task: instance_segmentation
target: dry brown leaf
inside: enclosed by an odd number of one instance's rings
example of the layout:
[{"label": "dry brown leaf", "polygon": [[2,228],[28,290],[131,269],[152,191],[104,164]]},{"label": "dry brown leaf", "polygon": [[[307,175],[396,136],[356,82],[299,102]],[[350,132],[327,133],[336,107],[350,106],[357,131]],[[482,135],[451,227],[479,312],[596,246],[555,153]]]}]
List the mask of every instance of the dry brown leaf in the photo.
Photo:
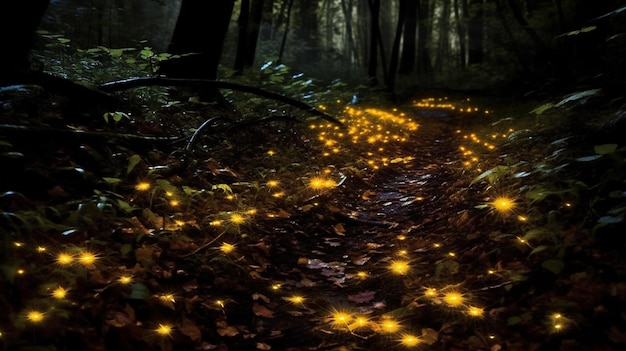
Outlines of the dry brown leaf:
[{"label": "dry brown leaf", "polygon": [[202,335],[201,331],[197,325],[194,322],[187,318],[183,317],[182,322],[182,324],[180,328],[181,333],[182,333],[187,336],[193,341],[198,341],[200,340]]},{"label": "dry brown leaf", "polygon": [[261,305],[256,302],[253,305],[253,311],[255,315],[267,318],[273,318],[274,316],[274,312],[266,307]]},{"label": "dry brown leaf", "polygon": [[260,350],[271,350],[271,345],[264,343],[259,342],[256,344],[256,348]]},{"label": "dry brown leaf", "polygon": [[345,235],[345,229],[342,223],[337,223],[333,228],[336,234],[341,236]]},{"label": "dry brown leaf", "polygon": [[422,339],[426,344],[431,345],[437,342],[438,340],[438,332],[435,330],[431,328],[423,328],[422,331]]},{"label": "dry brown leaf", "polygon": [[348,300],[357,303],[365,303],[369,302],[375,298],[376,292],[377,291],[365,291],[354,295],[348,295]]}]

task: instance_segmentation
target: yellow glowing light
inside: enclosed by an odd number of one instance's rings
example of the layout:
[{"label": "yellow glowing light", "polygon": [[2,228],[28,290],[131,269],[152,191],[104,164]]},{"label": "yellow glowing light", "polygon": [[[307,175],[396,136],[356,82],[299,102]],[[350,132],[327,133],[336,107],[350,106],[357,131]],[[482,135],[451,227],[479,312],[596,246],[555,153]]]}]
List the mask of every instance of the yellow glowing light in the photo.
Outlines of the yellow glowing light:
[{"label": "yellow glowing light", "polygon": [[26,319],[30,322],[34,324],[36,324],[42,322],[44,319],[44,315],[42,312],[35,310],[31,310],[33,311],[29,311],[26,315]]},{"label": "yellow glowing light", "polygon": [[520,215],[517,217],[519,221],[524,222],[528,220],[529,219],[525,216]]},{"label": "yellow glowing light", "polygon": [[17,269],[16,272],[18,275],[23,275],[25,272],[25,270],[23,269]]},{"label": "yellow glowing light", "polygon": [[267,187],[271,188],[275,187],[279,185],[279,181],[277,180],[269,180],[266,184]]},{"label": "yellow glowing light", "polygon": [[268,150],[267,153],[267,155],[272,156],[273,156],[277,153],[276,152],[272,150]]},{"label": "yellow glowing light", "polygon": [[95,262],[97,259],[96,255],[94,253],[87,251],[85,251],[80,254],[79,259],[80,263],[86,266],[92,266]]},{"label": "yellow glowing light", "polygon": [[339,311],[333,313],[331,317],[332,319],[332,323],[333,327],[337,328],[338,327],[344,327],[348,325],[352,320],[352,316],[348,313]]},{"label": "yellow glowing light", "polygon": [[441,244],[437,243],[435,243],[434,242],[433,247],[437,248],[441,247]]},{"label": "yellow glowing light", "polygon": [[493,270],[488,270],[487,273],[491,275],[491,274],[495,274],[495,271]]},{"label": "yellow glowing light", "polygon": [[444,295],[443,300],[449,307],[457,307],[461,306],[464,302],[465,299],[460,293],[452,291],[454,292],[449,292]]},{"label": "yellow glowing light", "polygon": [[166,191],[165,194],[167,197],[171,197],[175,194],[171,191]]},{"label": "yellow glowing light", "polygon": [[400,341],[403,346],[409,347],[413,347],[419,344],[420,343],[420,339],[416,336],[409,334],[405,334],[401,337]]},{"label": "yellow glowing light", "polygon": [[224,308],[225,306],[225,304],[223,300],[216,300],[215,302],[217,306],[221,307],[219,308]]},{"label": "yellow glowing light", "polygon": [[273,193],[270,195],[275,198],[281,198],[285,196],[285,192],[281,192],[283,191],[279,192]]},{"label": "yellow glowing light", "polygon": [[46,251],[47,249],[48,248],[41,246],[39,246],[36,248],[37,252],[42,253]]},{"label": "yellow glowing light", "polygon": [[169,203],[171,205],[169,206],[176,207],[180,205],[180,201],[175,199],[172,199],[172,201],[171,199]]},{"label": "yellow glowing light", "polygon": [[225,195],[225,199],[229,200],[233,200],[235,197],[234,195],[230,194],[226,196]]},{"label": "yellow glowing light", "polygon": [[162,302],[167,303],[175,303],[176,301],[175,296],[172,294],[164,294],[160,296],[159,297],[159,298]]},{"label": "yellow glowing light", "polygon": [[172,332],[172,326],[171,326],[167,324],[159,324],[159,326],[155,329],[156,333],[162,336],[169,336]]},{"label": "yellow glowing light", "polygon": [[220,226],[222,225],[222,221],[220,220],[213,220],[215,221],[211,221],[210,224],[212,226]]},{"label": "yellow glowing light", "polygon": [[471,316],[474,317],[482,317],[484,313],[484,309],[482,308],[477,307],[473,306],[469,306],[467,313]]},{"label": "yellow glowing light", "polygon": [[298,295],[294,295],[287,298],[285,299],[288,301],[295,304],[301,304],[303,303],[305,299],[303,296]]},{"label": "yellow glowing light", "polygon": [[452,257],[455,257],[457,255],[453,252],[449,252],[448,255]]},{"label": "yellow glowing light", "polygon": [[400,330],[400,325],[397,320],[389,319],[384,319],[380,324],[381,331],[385,333],[394,333]]},{"label": "yellow glowing light", "polygon": [[507,197],[500,196],[502,197],[498,197],[491,202],[492,207],[497,211],[501,213],[507,213],[512,210],[515,206],[515,204],[513,200]]},{"label": "yellow glowing light", "polygon": [[369,277],[369,276],[368,272],[364,271],[358,271],[356,275],[361,279],[365,279]]},{"label": "yellow glowing light", "polygon": [[429,298],[433,298],[437,296],[437,290],[434,288],[427,288],[424,294],[425,296]]},{"label": "yellow glowing light", "polygon": [[66,253],[60,253],[57,257],[56,261],[57,261],[58,264],[63,265],[68,265],[72,263],[74,259],[75,258],[71,255]]},{"label": "yellow glowing light", "polygon": [[126,285],[131,283],[133,279],[133,277],[128,275],[122,275],[118,280],[120,284]]},{"label": "yellow glowing light", "polygon": [[150,189],[151,185],[150,183],[146,182],[139,182],[135,187],[136,190],[141,191],[146,191]]},{"label": "yellow glowing light", "polygon": [[241,214],[235,213],[230,216],[230,222],[236,225],[242,224],[247,220]]},{"label": "yellow glowing light", "polygon": [[324,189],[326,186],[326,179],[319,177],[314,177],[309,180],[309,184],[308,185],[311,189],[316,190]]},{"label": "yellow glowing light", "polygon": [[272,291],[273,290],[279,290],[282,286],[281,284],[277,283],[273,284],[271,286]]},{"label": "yellow glowing light", "polygon": [[52,296],[57,299],[61,300],[65,298],[67,294],[68,290],[60,286],[52,292]]},{"label": "yellow glowing light", "polygon": [[394,274],[404,275],[408,273],[410,267],[407,261],[392,261],[390,267],[390,268]]},{"label": "yellow glowing light", "polygon": [[350,329],[356,329],[368,327],[370,323],[369,319],[363,316],[356,316],[353,321],[348,327]]},{"label": "yellow glowing light", "polygon": [[22,247],[24,244],[25,243],[19,242],[14,242],[14,246],[17,247]]},{"label": "yellow glowing light", "polygon": [[226,254],[231,253],[235,248],[235,246],[229,243],[224,243],[220,246],[219,250]]}]

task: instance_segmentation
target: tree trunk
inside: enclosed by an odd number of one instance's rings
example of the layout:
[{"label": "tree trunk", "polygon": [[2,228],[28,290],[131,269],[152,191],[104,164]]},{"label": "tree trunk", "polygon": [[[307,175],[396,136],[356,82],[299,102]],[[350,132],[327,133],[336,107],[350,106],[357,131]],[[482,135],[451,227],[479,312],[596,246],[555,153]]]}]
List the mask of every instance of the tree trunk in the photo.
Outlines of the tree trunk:
[{"label": "tree trunk", "polygon": [[341,0],[341,5],[344,18],[345,26],[345,48],[344,55],[348,58],[348,62],[353,63],[358,60],[358,54],[354,42],[352,26],[352,14],[353,4],[352,0],[347,4],[345,0]]},{"label": "tree trunk", "polygon": [[429,54],[427,48],[430,37],[427,25],[429,18],[428,0],[419,0],[418,9],[418,41],[417,70],[418,74],[428,79],[432,76],[432,67]]},{"label": "tree trunk", "polygon": [[475,64],[481,64],[483,61],[483,47],[484,39],[483,34],[484,30],[483,9],[483,0],[470,0],[469,5],[470,15],[468,23],[468,65]]},{"label": "tree trunk", "polygon": [[402,37],[404,26],[404,22],[406,15],[407,4],[407,0],[400,0],[399,5],[398,12],[398,16],[394,41],[392,46],[388,76],[389,76],[388,87],[387,87],[391,93],[394,93],[396,76],[398,67],[400,45]]},{"label": "tree trunk", "polygon": [[235,0],[206,1],[200,0],[183,0],[174,32],[168,49],[169,53],[182,56],[179,58],[168,61],[163,64],[158,72],[174,78],[187,78],[216,79],[217,71]]},{"label": "tree trunk", "polygon": [[263,19],[264,7],[265,0],[252,0],[251,8],[250,21],[247,34],[247,51],[245,65],[249,67],[253,66],[255,57],[257,44],[259,39],[261,23]]},{"label": "tree trunk", "polygon": [[368,0],[368,3],[370,11],[370,27],[368,71],[368,82],[369,86],[374,87],[378,85],[377,71],[378,65],[378,42],[380,30],[379,27],[379,22],[380,0]]},{"label": "tree trunk", "polygon": [[237,75],[241,75],[243,73],[244,65],[247,60],[247,47],[249,18],[250,0],[241,0],[240,13],[238,20],[238,40],[236,56],[235,60],[234,69]]},{"label": "tree trunk", "polygon": [[285,27],[279,51],[277,63],[282,63],[285,46],[289,29],[289,26],[291,18],[291,11],[294,0],[286,0],[284,1],[288,1],[286,12]]},{"label": "tree trunk", "polygon": [[441,74],[448,55],[449,51],[449,28],[450,6],[450,0],[443,0],[443,6],[441,14],[439,17],[439,35],[438,39],[437,52],[434,69],[437,73]]},{"label": "tree trunk", "polygon": [[459,40],[459,64],[461,69],[465,69],[466,51],[466,40],[464,26],[462,22],[462,18],[463,18],[460,14],[459,4],[459,0],[454,0],[454,15],[456,23],[458,40]]},{"label": "tree trunk", "polygon": [[29,57],[34,38],[34,34],[37,29],[47,7],[50,1],[46,0],[33,0],[29,1],[17,0],[12,1],[6,0],[0,3],[0,43],[2,43],[3,53],[0,57],[0,82],[11,79],[25,73],[30,70],[30,62]]},{"label": "tree trunk", "polygon": [[405,75],[410,73],[413,71],[415,63],[415,56],[417,36],[417,16],[418,0],[405,0],[405,18],[403,38],[402,53],[399,66],[398,73]]}]

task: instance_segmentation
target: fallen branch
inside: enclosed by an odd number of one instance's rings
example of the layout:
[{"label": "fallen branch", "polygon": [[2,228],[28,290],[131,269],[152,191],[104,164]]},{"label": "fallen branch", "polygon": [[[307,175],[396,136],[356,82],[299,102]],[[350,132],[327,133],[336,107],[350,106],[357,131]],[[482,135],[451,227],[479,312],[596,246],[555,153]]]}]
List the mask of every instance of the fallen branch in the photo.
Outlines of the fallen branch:
[{"label": "fallen branch", "polygon": [[116,81],[108,82],[100,85],[99,89],[105,92],[111,92],[149,86],[189,86],[232,90],[250,93],[288,104],[295,107],[308,112],[323,119],[339,126],[343,128],[343,123],[331,116],[314,108],[307,104],[289,97],[258,88],[230,82],[214,80],[196,79],[186,79],[155,77],[137,77]]},{"label": "fallen branch", "polygon": [[109,141],[113,140],[144,144],[165,143],[170,143],[180,141],[180,137],[145,136],[132,134],[124,134],[108,132],[97,132],[72,129],[65,129],[27,126],[7,124],[0,124],[0,135],[4,134],[11,137],[18,137],[23,136],[29,140],[57,138],[67,140],[80,142],[85,141]]}]

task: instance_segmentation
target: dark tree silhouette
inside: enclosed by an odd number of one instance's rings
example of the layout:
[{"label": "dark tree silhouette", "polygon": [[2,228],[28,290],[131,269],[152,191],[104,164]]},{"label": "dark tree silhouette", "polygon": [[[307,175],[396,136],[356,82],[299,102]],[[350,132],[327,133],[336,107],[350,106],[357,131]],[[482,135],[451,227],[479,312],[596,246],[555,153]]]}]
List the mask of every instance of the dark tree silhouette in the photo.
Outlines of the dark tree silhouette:
[{"label": "dark tree silhouette", "polygon": [[49,4],[49,0],[36,0],[28,1],[8,0],[0,2],[0,43],[2,43],[3,53],[0,57],[0,81],[6,81],[18,76],[30,70],[30,63],[29,56],[35,32],[45,11]]},{"label": "dark tree silhouette", "polygon": [[188,78],[215,79],[217,75],[217,70],[234,5],[235,0],[206,1],[202,0],[183,0],[174,32],[168,49],[169,53],[182,56],[166,62],[161,66],[159,73],[174,78]]}]

